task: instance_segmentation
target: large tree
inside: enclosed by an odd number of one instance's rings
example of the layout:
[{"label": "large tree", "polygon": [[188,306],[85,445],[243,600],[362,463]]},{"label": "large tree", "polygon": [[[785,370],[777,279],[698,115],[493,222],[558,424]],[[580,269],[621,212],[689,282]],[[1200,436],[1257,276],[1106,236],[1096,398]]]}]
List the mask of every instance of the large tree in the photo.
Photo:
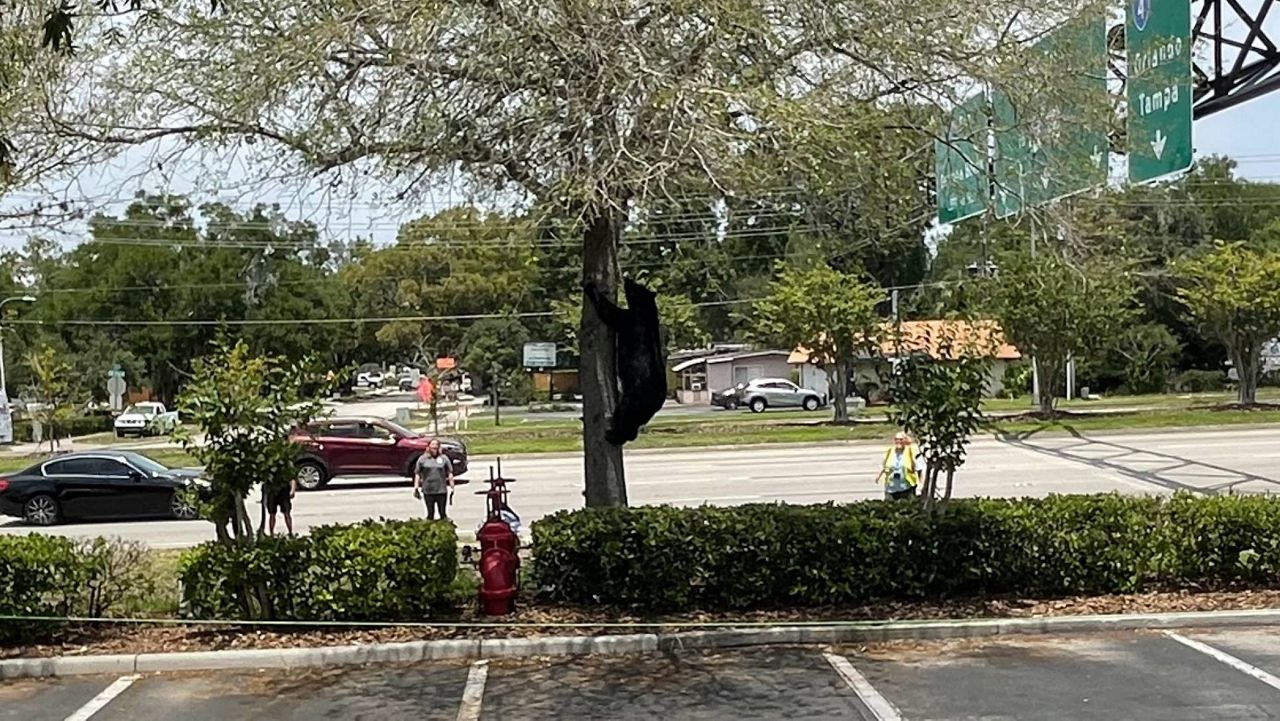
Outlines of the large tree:
[{"label": "large tree", "polygon": [[1075,263],[1066,258],[1060,250],[1049,249],[1034,257],[1025,252],[1000,255],[998,277],[987,281],[982,288],[982,310],[998,321],[1008,339],[1025,355],[1035,359],[1040,379],[1040,412],[1052,414],[1055,399],[1063,388],[1067,363],[1071,357],[1104,351],[1128,324],[1135,312],[1133,305],[1136,287],[1132,278],[1118,266],[1101,261]]},{"label": "large tree", "polygon": [[[619,281],[618,250],[631,211],[668,192],[668,179],[699,179],[695,186],[710,195],[730,195],[744,147],[777,147],[779,164],[803,164],[803,139],[815,130],[845,122],[833,109],[904,99],[944,102],[964,85],[957,78],[1003,81],[1034,74],[1038,95],[1055,75],[1043,67],[1002,62],[1085,3],[1074,0],[904,3],[887,0],[717,0],[655,4],[644,0],[567,0],[551,3],[361,0],[304,0],[287,8],[238,2],[210,15],[202,3],[177,1],[157,5],[135,29],[123,58],[86,69],[93,81],[49,106],[54,125],[70,137],[132,144],[176,135],[207,144],[267,141],[259,146],[285,150],[298,172],[332,171],[349,178],[376,171],[402,186],[404,195],[425,194],[442,174],[468,179],[474,189],[534,199],[576,225],[583,278],[613,298]],[[622,451],[603,438],[618,390],[612,334],[588,306],[580,330],[587,505],[626,503]]]},{"label": "large tree", "polygon": [[323,261],[326,253],[312,225],[280,219],[272,208],[260,206],[240,214],[218,204],[195,210],[184,197],[146,194],[134,200],[121,216],[100,215],[90,219],[90,238],[64,253],[47,252],[43,245],[30,246],[26,255],[31,289],[40,299],[23,319],[44,322],[48,341],[74,357],[78,374],[99,388],[113,364],[125,365],[129,384],[148,386],[165,401],[172,402],[183,379],[190,374],[191,360],[207,352],[221,322],[227,322],[230,335],[247,337],[266,350],[295,360],[313,353],[336,368],[349,362],[349,330],[347,326],[311,324],[311,319],[349,316],[349,305]]},{"label": "large tree", "polygon": [[[353,299],[357,315],[375,319],[370,324],[377,342],[390,359],[431,366],[437,356],[458,353],[470,320],[451,318],[524,311],[531,308],[538,271],[534,248],[534,225],[526,219],[484,214],[470,208],[456,208],[404,224],[393,246],[369,251],[343,271],[343,282]],[[442,318],[427,320],[393,320],[400,316]]]},{"label": "large tree", "polygon": [[1176,266],[1176,275],[1181,284],[1178,294],[1192,317],[1205,334],[1219,339],[1227,348],[1238,375],[1238,399],[1241,404],[1255,404],[1261,353],[1264,343],[1280,335],[1280,251],[1272,248],[1254,248],[1241,243],[1228,243],[1199,257],[1184,261]]},{"label": "large tree", "polygon": [[752,316],[758,336],[789,348],[805,348],[813,361],[824,369],[828,377],[835,422],[849,421],[846,391],[854,364],[859,358],[878,357],[886,324],[877,311],[877,306],[885,300],[884,292],[875,284],[821,265],[806,270],[785,269],[770,287],[768,296],[756,303]]}]

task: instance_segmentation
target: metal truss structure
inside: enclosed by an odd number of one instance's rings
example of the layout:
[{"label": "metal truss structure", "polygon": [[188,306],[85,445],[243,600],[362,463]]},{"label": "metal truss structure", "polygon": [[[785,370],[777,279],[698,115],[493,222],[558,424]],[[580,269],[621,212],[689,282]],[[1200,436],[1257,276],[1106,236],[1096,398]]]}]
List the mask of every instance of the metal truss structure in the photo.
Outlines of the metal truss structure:
[{"label": "metal truss structure", "polygon": [[[1280,89],[1280,23],[1273,22],[1271,28],[1276,36],[1275,41],[1269,36],[1265,26],[1275,0],[1193,0],[1193,34],[1196,45],[1194,52],[1194,118],[1203,118]],[[1255,6],[1252,12],[1245,5]]]}]

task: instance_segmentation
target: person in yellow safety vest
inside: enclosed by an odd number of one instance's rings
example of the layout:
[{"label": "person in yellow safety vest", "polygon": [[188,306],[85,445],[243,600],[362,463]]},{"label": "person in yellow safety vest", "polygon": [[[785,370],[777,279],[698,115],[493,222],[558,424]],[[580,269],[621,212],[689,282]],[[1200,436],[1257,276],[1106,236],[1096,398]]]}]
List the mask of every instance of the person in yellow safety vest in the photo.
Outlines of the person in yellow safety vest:
[{"label": "person in yellow safety vest", "polygon": [[913,445],[910,437],[904,432],[898,432],[894,438],[894,445],[885,452],[881,470],[875,481],[885,483],[885,500],[895,500],[914,498],[922,467],[918,451]]}]

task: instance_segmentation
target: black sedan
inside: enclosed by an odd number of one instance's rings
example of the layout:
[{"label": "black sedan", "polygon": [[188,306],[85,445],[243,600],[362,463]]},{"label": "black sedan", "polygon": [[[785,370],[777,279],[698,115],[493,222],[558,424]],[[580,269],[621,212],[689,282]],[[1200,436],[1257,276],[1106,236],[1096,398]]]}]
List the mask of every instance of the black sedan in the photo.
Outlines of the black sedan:
[{"label": "black sedan", "polygon": [[198,516],[196,500],[205,488],[196,471],[171,469],[143,455],[132,452],[95,451],[64,454],[35,465],[19,473],[0,476],[0,514],[22,518],[30,524],[45,526],[69,519],[110,519],[155,517],[192,519]]}]

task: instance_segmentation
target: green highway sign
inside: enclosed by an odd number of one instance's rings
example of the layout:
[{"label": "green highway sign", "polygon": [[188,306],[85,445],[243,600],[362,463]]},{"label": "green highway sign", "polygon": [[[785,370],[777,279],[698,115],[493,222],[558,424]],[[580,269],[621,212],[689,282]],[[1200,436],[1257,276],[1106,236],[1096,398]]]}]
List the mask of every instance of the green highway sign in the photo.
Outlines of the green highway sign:
[{"label": "green highway sign", "polygon": [[993,92],[995,214],[1000,218],[1106,183],[1108,151],[1105,114],[1109,111],[1106,77],[1107,67],[1105,21],[1101,16],[1072,22],[1053,32],[1033,48],[1041,56],[1034,64],[1053,68],[1058,75],[1050,91],[1025,98],[1020,105],[1002,91]]},{"label": "green highway sign", "polygon": [[1140,183],[1153,180],[1188,169],[1192,163],[1192,120],[1191,21],[1190,0],[1128,0],[1126,31],[1127,65],[1127,138],[1130,182]]},{"label": "green highway sign", "polygon": [[935,140],[935,172],[938,208],[938,222],[951,223],[981,214],[986,211],[988,194],[987,171],[987,101],[984,93],[978,93],[954,108],[943,140]]}]

